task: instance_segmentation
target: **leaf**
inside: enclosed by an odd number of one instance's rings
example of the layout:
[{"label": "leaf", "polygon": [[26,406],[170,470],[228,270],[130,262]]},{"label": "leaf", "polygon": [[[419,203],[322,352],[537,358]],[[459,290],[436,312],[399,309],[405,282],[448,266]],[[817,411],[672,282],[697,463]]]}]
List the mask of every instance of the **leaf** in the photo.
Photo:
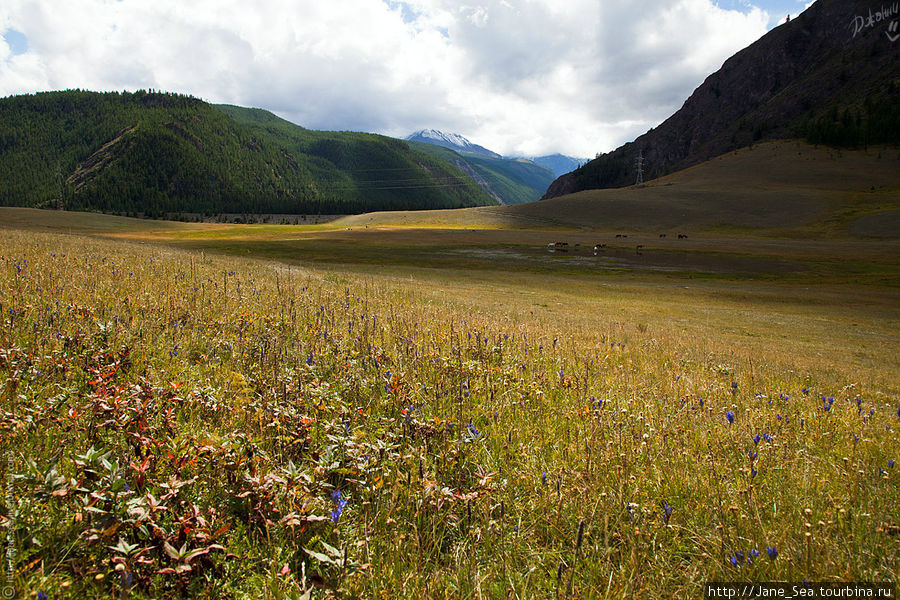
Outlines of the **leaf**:
[{"label": "leaf", "polygon": [[323,541],[321,543],[328,553],[332,556],[338,558],[342,557],[342,552],[336,548],[330,545]]},{"label": "leaf", "polygon": [[326,555],[316,552],[304,548],[304,551],[312,557],[321,562],[327,564],[338,566],[338,562]]},{"label": "leaf", "polygon": [[181,554],[172,546],[167,542],[169,541],[164,541],[163,546],[164,551],[168,556],[174,560],[181,560]]}]

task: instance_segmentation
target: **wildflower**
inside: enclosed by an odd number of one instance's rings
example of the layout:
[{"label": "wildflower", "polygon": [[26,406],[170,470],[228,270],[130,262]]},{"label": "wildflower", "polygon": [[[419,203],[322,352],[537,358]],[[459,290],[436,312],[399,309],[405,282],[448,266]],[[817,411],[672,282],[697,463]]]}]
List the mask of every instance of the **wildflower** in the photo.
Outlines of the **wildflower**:
[{"label": "wildflower", "polygon": [[749,452],[748,450],[748,455],[752,463],[758,456],[758,452],[754,450],[750,450]]},{"label": "wildflower", "polygon": [[895,461],[893,459],[889,459],[888,463],[888,467],[892,469],[895,465]]},{"label": "wildflower", "polygon": [[314,359],[313,354],[311,351],[310,353],[307,359],[306,358],[306,363],[307,365],[311,365],[314,364]]},{"label": "wildflower", "polygon": [[756,558],[759,556],[760,552],[756,549],[755,548],[750,550],[750,554],[752,558]]},{"label": "wildflower", "polygon": [[726,414],[726,418],[730,424],[734,423],[735,417],[733,411],[728,411]]},{"label": "wildflower", "polygon": [[767,433],[764,433],[763,435],[763,439],[767,442],[771,443],[773,438]]},{"label": "wildflower", "polygon": [[754,436],[753,440],[756,445],[760,442],[761,438],[762,437],[758,434]]},{"label": "wildflower", "polygon": [[[702,397],[699,400],[700,409],[704,407],[704,401]],[[897,410],[900,411],[900,409]]]},{"label": "wildflower", "polygon": [[731,384],[731,390],[732,394],[736,394],[738,386],[737,382],[734,382],[734,380]]},{"label": "wildflower", "polygon": [[735,556],[740,564],[742,561],[743,563],[744,557],[743,551],[739,550],[735,552]]},{"label": "wildflower", "polygon": [[811,391],[807,388],[802,388],[801,392],[806,395],[808,395],[810,392]]},{"label": "wildflower", "polygon": [[666,525],[668,525],[671,516],[673,511],[673,508],[667,504],[664,504],[663,509],[664,510],[663,517]]},{"label": "wildflower", "polygon": [[758,473],[758,472],[755,468],[751,468],[751,479],[754,479]]},{"label": "wildflower", "polygon": [[730,559],[730,561],[733,567],[738,568],[739,568],[739,563],[736,557],[735,556],[731,556]]},{"label": "wildflower", "polygon": [[862,411],[861,406],[862,401],[860,397],[857,397],[855,400],[858,408],[858,412],[861,412]]},{"label": "wildflower", "polygon": [[542,485],[546,485],[547,481],[547,475],[545,471],[541,471],[541,479]]},{"label": "wildflower", "polygon": [[870,409],[869,414],[870,417],[875,415],[875,410],[874,409]]},{"label": "wildflower", "polygon": [[336,504],[335,510],[331,511],[330,516],[333,523],[337,523],[341,515],[343,509],[346,505],[347,501],[342,498],[342,494],[338,489],[331,493],[331,498]]},{"label": "wildflower", "polygon": [[37,596],[38,600],[48,600],[48,596],[45,592],[41,591],[42,592],[39,592]]},{"label": "wildflower", "polygon": [[767,553],[769,557],[771,560],[775,560],[777,558],[778,554],[777,548],[774,546],[770,547],[767,547]]}]

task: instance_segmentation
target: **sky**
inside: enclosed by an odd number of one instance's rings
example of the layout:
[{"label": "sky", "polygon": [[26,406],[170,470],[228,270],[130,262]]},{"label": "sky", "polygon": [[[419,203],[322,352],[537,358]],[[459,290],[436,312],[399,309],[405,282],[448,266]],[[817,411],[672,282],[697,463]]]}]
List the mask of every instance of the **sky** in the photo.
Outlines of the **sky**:
[{"label": "sky", "polygon": [[292,122],[313,129],[365,131],[400,137],[428,127],[463,135],[472,141],[507,156],[537,156],[559,152],[584,159],[613,149],[647,131],[676,111],[693,91],[730,56],[812,3],[805,0],[256,0],[4,0],[0,5],[0,96],[75,88],[98,91],[150,89],[190,94],[211,102],[265,108]]}]

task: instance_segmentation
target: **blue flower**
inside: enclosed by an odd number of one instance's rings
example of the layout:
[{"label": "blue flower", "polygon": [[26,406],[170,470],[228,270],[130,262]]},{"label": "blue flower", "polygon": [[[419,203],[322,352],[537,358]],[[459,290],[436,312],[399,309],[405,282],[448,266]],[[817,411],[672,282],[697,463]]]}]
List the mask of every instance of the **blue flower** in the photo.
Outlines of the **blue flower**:
[{"label": "blue flower", "polygon": [[541,479],[542,485],[546,485],[547,481],[547,475],[545,471],[542,471],[541,474]]},{"label": "blue flower", "polygon": [[726,418],[730,424],[734,422],[735,418],[735,416],[733,412],[729,410],[726,414]]},{"label": "blue flower", "polygon": [[806,395],[808,395],[810,392],[811,391],[807,388],[802,388],[801,392]]},{"label": "blue flower", "polygon": [[731,556],[730,559],[730,561],[733,567],[737,568],[739,567],[739,563],[735,556]]},{"label": "blue flower", "polygon": [[778,554],[777,548],[774,546],[770,547],[767,547],[767,553],[769,557],[771,560],[775,560],[777,558]]},{"label": "blue flower", "polygon": [[331,493],[331,498],[336,504],[335,510],[331,511],[330,516],[333,523],[337,523],[342,513],[343,508],[347,505],[347,501],[342,498],[342,494],[338,489]]},{"label": "blue flower", "polygon": [[888,463],[888,467],[892,469],[895,465],[895,461],[893,459],[889,459]]},{"label": "blue flower", "polygon": [[748,450],[748,455],[752,463],[758,456],[758,452],[754,450],[750,450],[749,452]]},{"label": "blue flower", "polygon": [[762,437],[758,434],[754,436],[753,440],[756,445],[760,442],[761,438]]},{"label": "blue flower", "polygon": [[48,596],[45,592],[41,591],[42,592],[39,592],[37,596],[38,600],[48,600]]},{"label": "blue flower", "polygon": [[673,508],[667,504],[664,504],[663,508],[664,512],[663,517],[666,525],[668,525],[671,516],[673,511]]},{"label": "blue flower", "polygon": [[[704,401],[702,397],[700,399],[699,397],[699,402],[700,408],[703,408],[704,406]],[[900,409],[898,409],[898,415],[900,415]]]},{"label": "blue flower", "polygon": [[755,478],[758,473],[758,472],[755,468],[751,468],[751,479]]},{"label": "blue flower", "polygon": [[758,557],[760,553],[756,548],[750,550],[750,555],[754,558]]}]

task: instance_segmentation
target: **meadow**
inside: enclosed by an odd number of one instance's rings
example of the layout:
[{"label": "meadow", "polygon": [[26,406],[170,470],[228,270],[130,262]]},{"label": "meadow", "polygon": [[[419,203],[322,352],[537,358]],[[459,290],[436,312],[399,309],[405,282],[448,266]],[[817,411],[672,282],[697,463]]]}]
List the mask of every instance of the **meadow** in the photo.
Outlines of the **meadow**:
[{"label": "meadow", "polygon": [[[706,581],[893,581],[900,563],[900,490],[895,462],[900,456],[900,313],[895,240],[728,234],[715,227],[684,240],[638,231],[625,240],[608,231],[465,223],[415,229],[354,218],[322,226],[180,224],[2,208],[0,236],[0,413],[6,487],[2,511],[12,544],[8,582],[24,597],[395,598],[698,598]],[[546,243],[569,239],[570,253],[549,253]],[[608,265],[588,248],[608,239]]]}]

